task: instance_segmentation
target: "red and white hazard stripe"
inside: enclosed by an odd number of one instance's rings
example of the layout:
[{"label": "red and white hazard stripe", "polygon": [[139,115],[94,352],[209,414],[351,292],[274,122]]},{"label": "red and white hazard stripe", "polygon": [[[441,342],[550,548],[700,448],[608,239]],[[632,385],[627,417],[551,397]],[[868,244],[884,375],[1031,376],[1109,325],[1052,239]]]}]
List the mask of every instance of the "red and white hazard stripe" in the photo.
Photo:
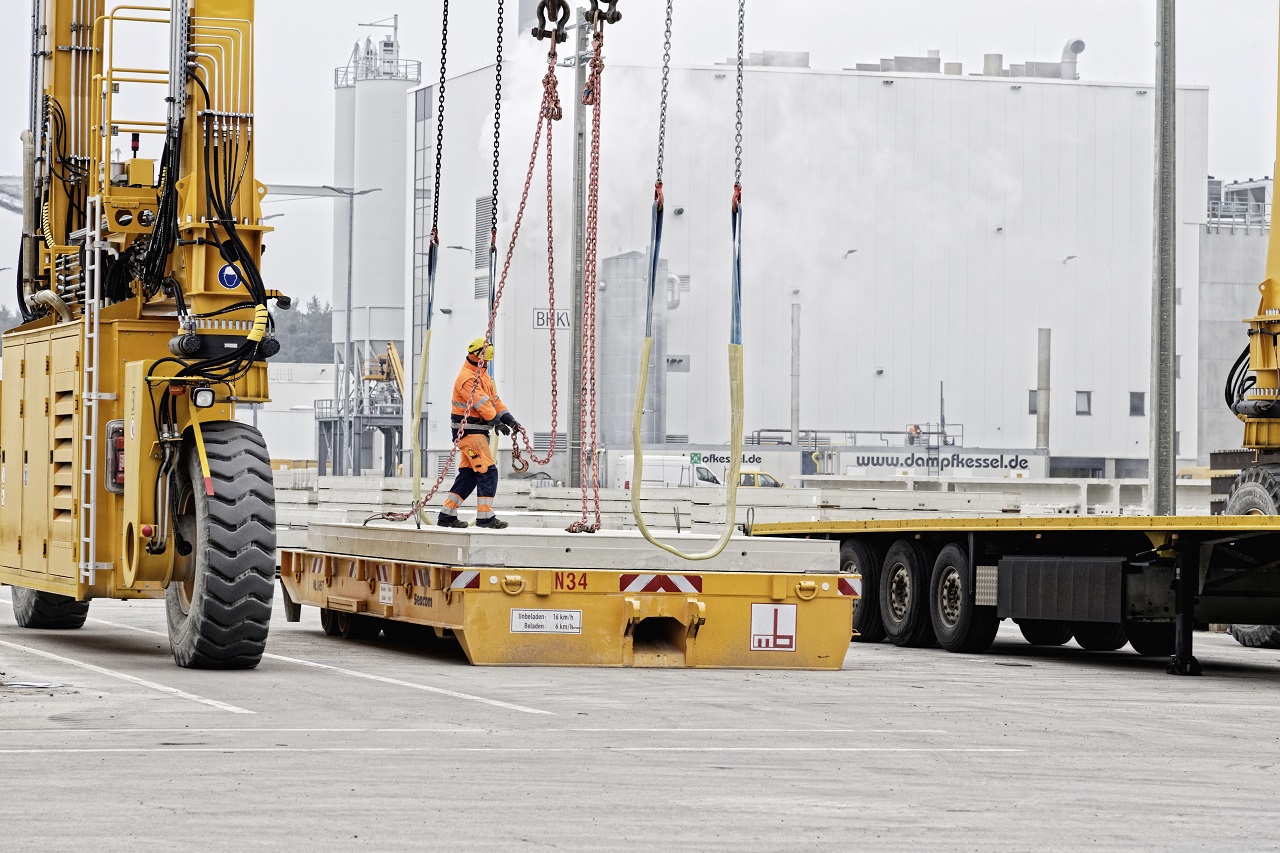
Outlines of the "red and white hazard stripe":
[{"label": "red and white hazard stripe", "polygon": [[385,565],[379,565],[376,570],[379,583],[391,583],[393,570],[391,566]]},{"label": "red and white hazard stripe", "polygon": [[642,574],[623,574],[620,578],[620,588],[621,592],[644,593],[668,592],[677,593],[701,593],[703,588],[702,576],[688,575]]},{"label": "red and white hazard stripe", "polygon": [[838,578],[837,591],[839,595],[844,596],[862,597],[862,580],[861,576],[846,578]]},{"label": "red and white hazard stripe", "polygon": [[452,589],[479,589],[480,585],[479,576],[479,571],[459,571],[455,570],[451,572],[452,580],[450,585]]},{"label": "red and white hazard stripe", "polygon": [[311,565],[311,573],[316,573],[318,574],[323,573],[324,567],[324,561],[322,557],[317,556],[312,558]]},{"label": "red and white hazard stripe", "polygon": [[413,582],[416,587],[425,589],[429,587],[429,580],[430,574],[428,569],[413,569]]}]

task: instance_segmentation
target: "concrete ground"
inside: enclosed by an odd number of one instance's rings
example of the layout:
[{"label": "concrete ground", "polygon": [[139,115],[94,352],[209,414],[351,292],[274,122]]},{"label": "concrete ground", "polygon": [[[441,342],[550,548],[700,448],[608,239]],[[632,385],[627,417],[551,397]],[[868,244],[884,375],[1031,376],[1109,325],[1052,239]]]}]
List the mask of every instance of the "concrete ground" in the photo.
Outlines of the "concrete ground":
[{"label": "concrete ground", "polygon": [[862,850],[1275,849],[1280,838],[1280,651],[1243,649],[1224,635],[1197,635],[1204,678],[1166,677],[1163,663],[1133,654],[1031,649],[1007,623],[991,653],[979,656],[855,644],[841,673],[471,668],[454,649],[347,642],[323,636],[314,609],[292,626],[277,612],[267,660],[253,672],[213,673],[177,669],[169,656],[161,603],[95,602],[85,629],[66,633],[24,631],[15,627],[4,590],[0,596],[0,786],[0,844],[5,850],[476,849],[857,849]]}]

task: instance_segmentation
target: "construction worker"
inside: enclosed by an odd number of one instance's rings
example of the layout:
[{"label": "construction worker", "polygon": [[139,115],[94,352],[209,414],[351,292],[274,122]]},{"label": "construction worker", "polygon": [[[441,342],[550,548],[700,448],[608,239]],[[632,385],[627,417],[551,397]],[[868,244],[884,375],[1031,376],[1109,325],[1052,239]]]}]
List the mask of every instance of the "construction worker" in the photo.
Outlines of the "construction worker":
[{"label": "construction worker", "polygon": [[453,436],[459,447],[458,462],[459,472],[438,518],[438,527],[467,528],[467,524],[458,518],[458,508],[473,492],[477,491],[477,528],[504,529],[509,525],[495,516],[492,507],[498,484],[498,470],[490,449],[490,433],[494,428],[506,436],[520,429],[520,425],[507,409],[497,394],[496,386],[485,366],[493,360],[495,348],[482,337],[469,343],[466,361],[454,385],[451,417]]}]

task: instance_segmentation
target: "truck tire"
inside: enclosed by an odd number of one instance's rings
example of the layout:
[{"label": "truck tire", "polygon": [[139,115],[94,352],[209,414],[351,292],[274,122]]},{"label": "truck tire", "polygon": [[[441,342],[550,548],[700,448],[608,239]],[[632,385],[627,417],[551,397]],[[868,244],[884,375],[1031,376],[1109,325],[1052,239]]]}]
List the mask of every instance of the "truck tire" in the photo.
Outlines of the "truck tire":
[{"label": "truck tire", "polygon": [[13,612],[17,625],[22,628],[52,630],[71,630],[80,628],[85,624],[90,604],[89,600],[82,602],[70,597],[19,587],[11,587],[11,595]]},{"label": "truck tire", "polygon": [[214,494],[207,496],[198,456],[193,441],[184,442],[178,473],[178,509],[176,526],[192,550],[189,555],[175,558],[185,569],[185,579],[171,583],[166,594],[169,639],[175,662],[182,667],[209,669],[251,669],[258,665],[265,650],[275,585],[276,561],[275,501],[270,458],[260,433],[249,425],[232,422],[205,423],[202,428]]},{"label": "truck tire", "polygon": [[362,641],[376,640],[381,632],[381,626],[376,618],[357,614],[341,612],[335,614],[339,633],[343,639]]},{"label": "truck tire", "polygon": [[987,651],[994,640],[1000,624],[995,607],[976,605],[968,587],[970,572],[969,560],[964,548],[956,544],[948,544],[940,552],[934,564],[929,591],[931,625],[938,642],[946,650],[952,652],[975,653]]},{"label": "truck tire", "polygon": [[1040,646],[1061,646],[1068,642],[1072,637],[1073,632],[1071,623],[1063,620],[1041,620],[1024,619],[1016,621],[1025,640],[1030,644]]},{"label": "truck tire", "polygon": [[1238,625],[1232,624],[1229,630],[1231,635],[1237,642],[1246,647],[1275,649],[1280,647],[1280,627],[1271,625]]},{"label": "truck tire", "polygon": [[[1280,515],[1280,465],[1258,465],[1241,471],[1232,485],[1225,504],[1223,515]],[[1264,625],[1232,625],[1229,632],[1241,645],[1252,647],[1280,648],[1280,626]]]},{"label": "truck tire", "polygon": [[849,538],[840,544],[841,573],[856,573],[862,576],[862,598],[854,604],[853,620],[854,642],[877,643],[885,640],[886,634],[880,613],[878,594],[878,578],[881,567],[881,556],[869,542]]},{"label": "truck tire", "polygon": [[903,539],[895,542],[887,552],[880,575],[879,601],[881,620],[889,640],[896,645],[904,647],[919,647],[932,645],[935,641],[930,614],[928,590],[933,561],[920,541]]},{"label": "truck tire", "polygon": [[1172,622],[1132,622],[1126,624],[1125,629],[1129,644],[1138,655],[1152,657],[1170,657],[1175,653],[1176,637],[1176,624]]},{"label": "truck tire", "polygon": [[337,619],[337,613],[329,608],[320,608],[320,620],[322,628],[327,636],[334,637],[340,636]]},{"label": "truck tire", "polygon": [[1076,622],[1072,624],[1073,634],[1076,641],[1082,648],[1091,651],[1114,651],[1123,647],[1128,640],[1124,625],[1119,623]]}]

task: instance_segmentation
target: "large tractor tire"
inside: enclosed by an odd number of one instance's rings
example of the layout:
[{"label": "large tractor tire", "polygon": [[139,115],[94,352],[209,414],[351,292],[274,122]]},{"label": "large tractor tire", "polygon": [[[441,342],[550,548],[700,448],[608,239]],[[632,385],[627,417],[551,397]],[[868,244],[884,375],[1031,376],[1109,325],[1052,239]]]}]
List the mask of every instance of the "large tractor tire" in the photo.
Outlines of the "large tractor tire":
[{"label": "large tractor tire", "polygon": [[853,628],[857,635],[853,640],[868,643],[877,643],[885,640],[886,634],[880,612],[878,594],[878,579],[881,568],[881,556],[873,546],[861,540],[850,539],[842,542],[840,550],[841,572],[860,574],[862,579],[862,598],[854,603]]},{"label": "large tractor tire", "polygon": [[1231,635],[1243,646],[1257,648],[1280,649],[1280,626],[1266,625],[1240,625],[1232,624],[1229,630]]},{"label": "large tractor tire", "polygon": [[930,614],[932,628],[939,644],[949,652],[980,653],[990,648],[998,631],[1000,621],[995,606],[976,606],[972,592],[968,588],[970,572],[969,560],[965,548],[956,544],[948,544],[940,552],[934,564],[929,590]]},{"label": "large tractor tire", "polygon": [[179,465],[178,514],[176,526],[191,553],[177,556],[176,578],[167,591],[168,634],[174,658],[179,666],[210,669],[250,669],[256,667],[264,653],[272,607],[276,562],[275,500],[270,460],[260,433],[253,427],[235,422],[206,423],[202,428],[214,494],[206,495],[199,459],[193,441],[186,442]]},{"label": "large tractor tire", "polygon": [[919,647],[930,646],[936,641],[930,616],[929,587],[934,559],[918,540],[902,539],[894,543],[887,552],[879,579],[879,602],[881,619],[889,640],[896,645],[906,647]]},{"label": "large tractor tire", "polygon": [[19,587],[11,587],[12,604],[15,620],[18,626],[31,629],[64,630],[80,629],[87,619],[90,602],[50,593]]},{"label": "large tractor tire", "polygon": [[[1280,465],[1260,465],[1245,469],[1236,477],[1226,501],[1223,515],[1280,515]],[[1240,644],[1250,647],[1280,648],[1280,626],[1264,625],[1232,625],[1229,632]]]}]

